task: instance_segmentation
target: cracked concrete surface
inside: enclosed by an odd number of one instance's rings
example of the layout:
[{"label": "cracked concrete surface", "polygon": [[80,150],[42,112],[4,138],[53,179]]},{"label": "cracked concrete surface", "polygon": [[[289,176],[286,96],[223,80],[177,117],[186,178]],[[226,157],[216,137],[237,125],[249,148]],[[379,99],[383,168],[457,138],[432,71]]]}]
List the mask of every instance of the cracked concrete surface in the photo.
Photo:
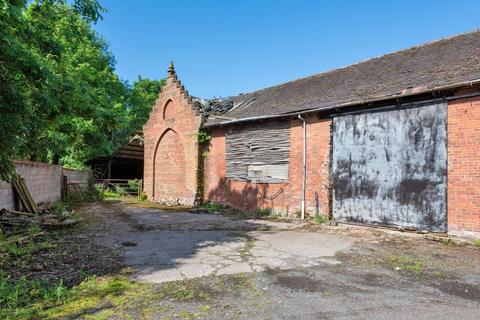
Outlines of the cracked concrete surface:
[{"label": "cracked concrete surface", "polygon": [[286,270],[301,267],[312,267],[326,262],[333,264],[337,262],[334,256],[337,251],[346,250],[351,246],[352,241],[332,235],[297,230],[303,224],[268,220],[240,220],[218,215],[196,214],[185,212],[167,212],[151,209],[127,207],[121,204],[114,204],[114,209],[121,213],[121,217],[111,221],[116,224],[114,235],[104,239],[106,243],[120,250],[125,263],[136,271],[134,278],[140,281],[158,283],[206,276],[256,272],[272,269]]},{"label": "cracked concrete surface", "polygon": [[469,319],[477,319],[480,302],[480,249],[453,244],[448,245],[424,239],[423,235],[341,225],[334,227],[311,223],[305,224],[282,222],[278,220],[238,220],[222,216],[132,208],[120,203],[103,203],[89,204],[82,212],[91,212],[92,222],[85,231],[87,235],[119,252],[125,263],[132,267],[134,278],[149,283],[156,297],[142,303],[129,297],[124,305],[108,311],[114,313],[111,319],[323,319]]}]

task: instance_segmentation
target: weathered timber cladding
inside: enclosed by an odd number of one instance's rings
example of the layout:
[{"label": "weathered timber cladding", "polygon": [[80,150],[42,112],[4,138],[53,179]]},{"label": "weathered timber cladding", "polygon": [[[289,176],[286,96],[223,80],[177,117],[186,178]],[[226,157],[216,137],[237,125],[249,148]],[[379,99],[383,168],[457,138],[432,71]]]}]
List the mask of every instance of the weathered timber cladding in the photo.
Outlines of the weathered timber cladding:
[{"label": "weathered timber cladding", "polygon": [[335,117],[333,124],[333,213],[337,220],[398,226],[435,231],[446,231],[446,182],[447,164],[446,103],[439,102],[426,105],[420,105],[410,108]]},{"label": "weathered timber cladding", "polygon": [[245,125],[233,127],[228,129],[226,135],[226,177],[235,180],[263,182],[283,182],[288,180],[288,174],[290,158],[290,127],[288,121],[277,122],[273,121],[272,122],[258,123],[250,125]]}]

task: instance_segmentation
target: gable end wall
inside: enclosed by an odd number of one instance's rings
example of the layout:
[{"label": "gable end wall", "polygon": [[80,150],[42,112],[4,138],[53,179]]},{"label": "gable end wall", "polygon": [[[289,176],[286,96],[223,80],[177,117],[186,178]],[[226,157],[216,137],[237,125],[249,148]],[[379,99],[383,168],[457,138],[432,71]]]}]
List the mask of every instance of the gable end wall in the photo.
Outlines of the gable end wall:
[{"label": "gable end wall", "polygon": [[[194,108],[191,98],[174,74],[169,76],[156,101],[149,118],[143,129],[145,141],[144,148],[144,190],[149,200],[157,202],[189,204],[194,204],[197,188],[198,148],[198,133],[202,120],[201,116]],[[160,139],[167,136],[167,131],[169,137],[174,136],[173,142],[168,144]],[[166,158],[171,159],[169,163],[160,163]],[[168,102],[167,113],[164,109]]]}]

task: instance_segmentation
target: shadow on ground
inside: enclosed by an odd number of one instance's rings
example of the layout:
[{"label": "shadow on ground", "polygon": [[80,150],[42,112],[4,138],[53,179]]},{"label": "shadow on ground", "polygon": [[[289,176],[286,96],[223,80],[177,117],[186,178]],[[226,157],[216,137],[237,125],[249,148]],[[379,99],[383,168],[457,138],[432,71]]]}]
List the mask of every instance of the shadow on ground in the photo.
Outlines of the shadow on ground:
[{"label": "shadow on ground", "polygon": [[236,219],[224,216],[209,214],[197,214],[186,212],[169,212],[161,210],[131,207],[121,203],[94,204],[89,210],[102,216],[103,222],[96,225],[90,234],[103,243],[119,251],[124,263],[136,272],[135,279],[155,283],[214,275],[232,274],[246,272],[257,272],[273,268],[285,269],[318,265],[323,262],[336,263],[334,256],[338,250],[344,250],[351,246],[352,241],[329,235],[295,231],[303,225],[299,223],[290,223],[268,219]]}]

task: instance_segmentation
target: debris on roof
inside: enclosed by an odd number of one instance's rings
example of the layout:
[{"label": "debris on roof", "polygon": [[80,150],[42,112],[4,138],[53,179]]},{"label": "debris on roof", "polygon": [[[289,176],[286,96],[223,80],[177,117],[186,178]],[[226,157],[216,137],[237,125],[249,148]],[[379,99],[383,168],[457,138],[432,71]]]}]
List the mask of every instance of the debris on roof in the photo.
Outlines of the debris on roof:
[{"label": "debris on roof", "polygon": [[204,100],[198,99],[199,110],[207,116],[205,126],[220,124],[226,121],[247,119],[261,116],[268,117],[309,110],[326,109],[350,105],[442,90],[474,81],[480,80],[480,31],[475,31],[413,47],[352,65],[249,93],[223,99]]},{"label": "debris on roof", "polygon": [[226,99],[218,98],[210,99],[192,98],[198,111],[206,116],[216,115],[220,115],[225,113],[229,111],[233,108],[233,101]]}]

